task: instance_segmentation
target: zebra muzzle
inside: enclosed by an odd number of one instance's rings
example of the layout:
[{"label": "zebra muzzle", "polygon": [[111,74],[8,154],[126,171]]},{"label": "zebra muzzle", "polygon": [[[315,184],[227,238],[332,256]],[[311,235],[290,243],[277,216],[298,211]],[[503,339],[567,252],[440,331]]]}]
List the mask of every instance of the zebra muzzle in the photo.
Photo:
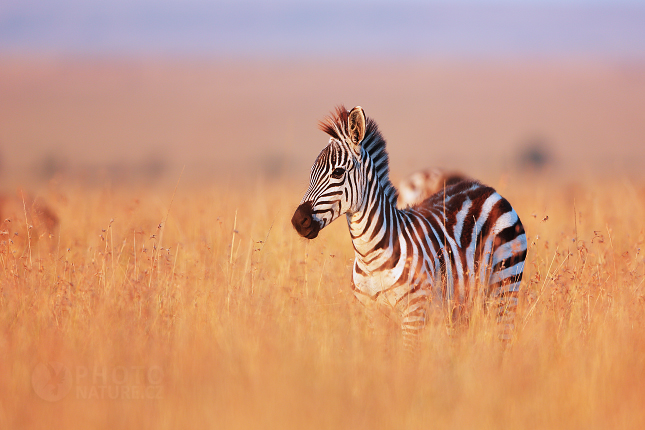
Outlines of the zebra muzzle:
[{"label": "zebra muzzle", "polygon": [[309,239],[314,239],[318,234],[320,230],[320,225],[317,221],[313,219],[313,206],[311,200],[300,205],[296,210],[291,221],[293,226],[298,233],[302,236]]}]

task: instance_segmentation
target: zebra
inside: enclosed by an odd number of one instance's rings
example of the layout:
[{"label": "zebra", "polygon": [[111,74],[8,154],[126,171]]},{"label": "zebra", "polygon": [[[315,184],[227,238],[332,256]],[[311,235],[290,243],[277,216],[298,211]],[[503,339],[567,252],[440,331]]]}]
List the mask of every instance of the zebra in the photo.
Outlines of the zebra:
[{"label": "zebra", "polygon": [[510,339],[514,325],[514,319],[527,249],[527,241],[523,225],[511,204],[492,188],[470,179],[446,187],[421,204],[402,209],[397,208],[397,191],[390,181],[386,143],[374,121],[366,117],[360,105],[348,112],[342,105],[336,111],[319,123],[320,129],[330,136],[329,142],[316,159],[311,169],[309,186],[291,220],[298,234],[308,239],[315,239],[321,230],[345,213],[355,253],[351,287],[357,300],[372,309],[386,307],[399,316],[405,348],[413,348],[433,309],[444,309],[452,320],[468,321],[467,311],[477,300],[487,309],[494,304],[502,338]]},{"label": "zebra", "polygon": [[444,189],[444,188],[462,181],[467,181],[471,179],[460,173],[454,172],[449,172],[436,167],[425,169],[414,173],[404,180],[400,181],[398,190],[399,192],[398,203],[399,207],[413,206],[419,204],[434,194]]}]

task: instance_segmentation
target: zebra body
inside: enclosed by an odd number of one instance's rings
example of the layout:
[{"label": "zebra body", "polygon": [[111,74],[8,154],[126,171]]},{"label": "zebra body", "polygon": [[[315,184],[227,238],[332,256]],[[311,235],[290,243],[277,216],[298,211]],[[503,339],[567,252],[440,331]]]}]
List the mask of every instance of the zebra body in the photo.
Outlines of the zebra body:
[{"label": "zebra body", "polygon": [[397,209],[397,192],[389,180],[388,158],[383,139],[375,123],[365,117],[362,108],[356,107],[350,112],[339,106],[335,115],[321,123],[321,128],[331,136],[329,145],[319,155],[311,170],[310,185],[292,219],[292,224],[299,234],[310,239],[315,238],[321,229],[345,213],[355,252],[353,272],[353,287],[356,297],[365,305],[382,304],[394,309],[402,316],[402,328],[407,335],[415,335],[425,324],[429,307],[441,306],[458,315],[478,298],[495,300],[498,305],[498,317],[511,330],[526,253],[526,238],[522,224],[510,204],[493,189],[474,181],[463,181],[444,188],[419,205],[404,209]]}]

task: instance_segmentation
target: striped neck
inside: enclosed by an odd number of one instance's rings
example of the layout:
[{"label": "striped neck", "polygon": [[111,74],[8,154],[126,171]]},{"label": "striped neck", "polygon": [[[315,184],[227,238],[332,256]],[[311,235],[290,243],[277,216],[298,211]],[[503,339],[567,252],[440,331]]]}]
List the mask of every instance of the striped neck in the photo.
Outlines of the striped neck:
[{"label": "striped neck", "polygon": [[374,260],[373,252],[395,247],[395,242],[398,242],[398,221],[392,221],[400,219],[400,212],[392,202],[389,195],[383,188],[380,182],[373,179],[373,169],[369,169],[361,204],[354,213],[347,213],[347,218],[349,229],[357,259],[366,263]]}]

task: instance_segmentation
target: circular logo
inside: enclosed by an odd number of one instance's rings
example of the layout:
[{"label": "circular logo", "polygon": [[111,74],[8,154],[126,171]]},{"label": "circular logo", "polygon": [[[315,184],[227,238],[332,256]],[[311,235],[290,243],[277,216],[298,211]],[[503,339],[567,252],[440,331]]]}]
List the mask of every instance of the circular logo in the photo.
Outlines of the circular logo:
[{"label": "circular logo", "polygon": [[58,401],[62,399],[71,391],[73,382],[71,371],[63,364],[59,362],[49,362],[45,363],[39,363],[34,369],[32,373],[32,385],[35,392],[38,396],[44,400],[52,402]]}]

